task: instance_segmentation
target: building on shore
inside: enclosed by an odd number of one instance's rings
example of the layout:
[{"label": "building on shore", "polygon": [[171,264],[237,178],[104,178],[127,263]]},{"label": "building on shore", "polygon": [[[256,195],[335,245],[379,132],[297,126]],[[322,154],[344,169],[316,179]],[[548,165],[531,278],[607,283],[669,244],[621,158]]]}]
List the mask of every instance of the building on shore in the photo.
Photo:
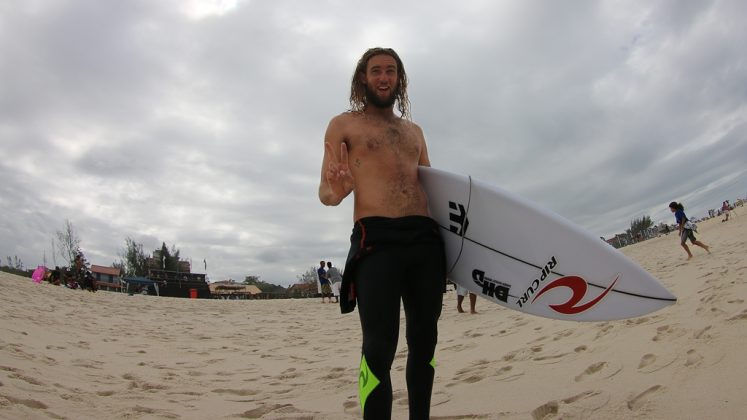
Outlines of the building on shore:
[{"label": "building on shore", "polygon": [[205,274],[191,273],[188,271],[173,271],[153,269],[149,269],[148,278],[161,284],[160,291],[161,296],[196,298],[211,298],[211,292]]},{"label": "building on shore", "polygon": [[265,298],[261,289],[255,285],[250,285],[242,283],[238,283],[231,279],[209,283],[209,287],[213,298],[226,299],[258,299]]},{"label": "building on shore", "polygon": [[107,267],[91,264],[90,269],[93,276],[96,281],[96,285],[99,290],[122,292],[121,272],[119,268],[113,267]]}]

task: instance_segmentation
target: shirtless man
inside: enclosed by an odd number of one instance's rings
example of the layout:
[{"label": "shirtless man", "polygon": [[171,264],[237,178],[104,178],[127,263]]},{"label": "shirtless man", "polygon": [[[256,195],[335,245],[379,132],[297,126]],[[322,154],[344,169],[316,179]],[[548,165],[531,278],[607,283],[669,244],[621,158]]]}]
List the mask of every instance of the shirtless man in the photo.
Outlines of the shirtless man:
[{"label": "shirtless man", "polygon": [[[391,417],[392,390],[389,372],[395,355],[398,337],[401,299],[405,310],[408,353],[406,376],[411,419],[428,419],[434,372],[434,357],[446,272],[443,244],[437,224],[429,217],[427,197],[418,180],[418,165],[431,166],[422,129],[409,119],[406,72],[398,55],[391,49],[374,48],[367,51],[359,61],[353,76],[350,101],[352,110],[332,118],[327,129],[319,190],[320,201],[326,205],[336,206],[353,191],[354,195],[354,225],[349,253],[343,277],[340,303],[343,314],[352,311],[357,303],[362,327],[363,339],[359,381],[360,405],[365,419],[387,419]],[[401,116],[394,113],[395,101]]]}]

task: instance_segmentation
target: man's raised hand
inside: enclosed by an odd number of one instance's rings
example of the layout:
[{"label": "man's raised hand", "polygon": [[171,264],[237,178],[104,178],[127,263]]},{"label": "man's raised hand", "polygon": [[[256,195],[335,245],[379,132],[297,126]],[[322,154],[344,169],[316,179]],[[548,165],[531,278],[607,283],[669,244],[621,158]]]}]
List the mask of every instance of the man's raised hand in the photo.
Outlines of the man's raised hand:
[{"label": "man's raised hand", "polygon": [[325,142],[325,149],[328,156],[328,166],[325,177],[331,192],[341,201],[354,190],[354,179],[350,170],[348,162],[348,151],[346,142],[340,142],[340,148],[339,155],[335,152],[332,146],[329,142]]}]

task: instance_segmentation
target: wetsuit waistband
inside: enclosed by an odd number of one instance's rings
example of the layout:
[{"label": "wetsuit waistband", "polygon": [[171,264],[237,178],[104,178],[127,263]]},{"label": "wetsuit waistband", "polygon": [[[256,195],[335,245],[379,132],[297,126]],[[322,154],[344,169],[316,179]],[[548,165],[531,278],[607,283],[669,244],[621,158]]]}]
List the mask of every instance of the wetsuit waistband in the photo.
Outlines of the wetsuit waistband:
[{"label": "wetsuit waistband", "polygon": [[355,222],[354,231],[366,230],[391,229],[395,230],[404,229],[417,229],[424,228],[429,229],[438,227],[437,223],[431,218],[427,216],[415,215],[407,216],[394,218],[378,216],[372,216],[360,218]]}]

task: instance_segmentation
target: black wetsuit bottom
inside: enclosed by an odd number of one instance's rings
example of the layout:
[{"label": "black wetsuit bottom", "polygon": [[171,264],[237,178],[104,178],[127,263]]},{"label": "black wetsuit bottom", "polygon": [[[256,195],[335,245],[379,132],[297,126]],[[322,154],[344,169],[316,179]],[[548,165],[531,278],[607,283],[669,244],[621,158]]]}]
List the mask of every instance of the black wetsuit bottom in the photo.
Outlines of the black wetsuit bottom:
[{"label": "black wetsuit bottom", "polygon": [[432,219],[420,215],[400,218],[369,217],[358,220],[351,236],[351,249],[345,272],[358,305],[363,339],[359,384],[360,398],[364,419],[390,419],[392,407],[392,390],[390,371],[396,352],[399,332],[401,298],[405,311],[408,354],[406,370],[410,419],[428,419],[434,375],[434,356],[437,339],[437,323],[441,312],[446,273],[444,249],[438,226]]}]

